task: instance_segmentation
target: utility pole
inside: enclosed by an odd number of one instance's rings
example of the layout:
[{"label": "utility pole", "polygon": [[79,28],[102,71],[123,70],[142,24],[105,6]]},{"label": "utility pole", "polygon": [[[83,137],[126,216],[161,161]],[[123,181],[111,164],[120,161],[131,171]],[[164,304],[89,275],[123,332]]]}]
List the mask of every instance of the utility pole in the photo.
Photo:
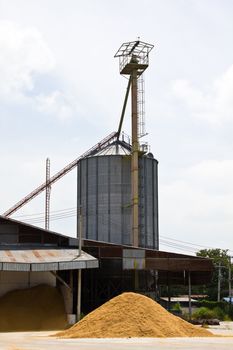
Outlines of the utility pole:
[{"label": "utility pole", "polygon": [[221,263],[219,263],[218,266],[218,288],[217,301],[219,302],[221,298]]},{"label": "utility pole", "polygon": [[231,280],[231,261],[232,257],[230,255],[229,260],[229,272],[228,276],[229,288],[229,304],[231,307],[232,295]]}]

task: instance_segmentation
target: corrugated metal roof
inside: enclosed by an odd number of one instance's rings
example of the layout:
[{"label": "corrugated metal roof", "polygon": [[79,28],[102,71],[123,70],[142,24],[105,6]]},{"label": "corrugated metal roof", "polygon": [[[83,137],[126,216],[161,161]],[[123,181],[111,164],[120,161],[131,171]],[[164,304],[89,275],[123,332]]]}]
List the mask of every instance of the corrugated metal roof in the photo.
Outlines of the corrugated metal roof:
[{"label": "corrugated metal roof", "polygon": [[48,232],[48,233],[62,238],[66,238],[69,239],[70,243],[73,245],[78,245],[78,239],[73,237],[68,236],[60,233],[49,230],[47,230],[43,228],[21,221],[0,215],[0,224],[5,223],[12,223],[18,225],[23,226],[34,229],[35,230],[43,232]]},{"label": "corrugated metal roof", "polygon": [[81,257],[79,254],[79,249],[37,249],[35,250],[29,249],[27,250],[0,250],[0,270],[15,271],[41,271],[64,270],[77,269],[94,268],[98,267],[98,260],[92,256],[82,251]]},{"label": "corrugated metal roof", "polygon": [[[187,297],[170,297],[170,301],[173,302],[187,302],[187,303],[189,302],[189,298]],[[167,297],[160,297],[161,300],[168,302],[169,300],[169,298]],[[191,298],[191,302],[193,303],[197,303],[198,301],[194,299]]]},{"label": "corrugated metal roof", "polygon": [[114,142],[104,148],[98,152],[94,154],[94,156],[98,156],[115,155],[130,155],[131,153],[131,146],[125,142],[121,141],[114,141]]}]

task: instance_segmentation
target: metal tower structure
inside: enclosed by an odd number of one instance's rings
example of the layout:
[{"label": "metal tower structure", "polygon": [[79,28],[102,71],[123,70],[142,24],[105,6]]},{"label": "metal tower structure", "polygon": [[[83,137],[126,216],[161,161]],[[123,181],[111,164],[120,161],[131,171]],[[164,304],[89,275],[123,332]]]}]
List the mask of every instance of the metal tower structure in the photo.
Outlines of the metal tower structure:
[{"label": "metal tower structure", "polygon": [[50,194],[51,190],[50,177],[50,160],[48,157],[46,160],[46,185],[45,202],[45,229],[48,230],[49,230],[50,214]]},{"label": "metal tower structure", "polygon": [[[138,247],[139,243],[139,175],[138,167],[139,145],[139,121],[138,96],[139,92],[138,85],[138,79],[148,66],[149,64],[149,52],[153,49],[153,45],[138,40],[135,41],[124,43],[120,47],[114,57],[119,57],[119,62],[120,74],[124,76],[129,76],[128,90],[131,84],[131,127],[132,143],[131,166],[132,206],[132,242],[133,246]],[[120,131],[123,120],[124,112],[121,118],[120,126],[118,132]],[[127,102],[127,91],[126,93],[126,100]]]}]

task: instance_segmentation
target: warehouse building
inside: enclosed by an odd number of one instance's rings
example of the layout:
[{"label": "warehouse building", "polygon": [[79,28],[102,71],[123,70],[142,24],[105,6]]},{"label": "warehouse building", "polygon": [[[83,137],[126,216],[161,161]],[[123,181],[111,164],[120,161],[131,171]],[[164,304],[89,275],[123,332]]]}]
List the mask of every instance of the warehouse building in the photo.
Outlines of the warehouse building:
[{"label": "warehouse building", "polygon": [[64,296],[66,311],[68,315],[77,314],[77,276],[79,270],[98,268],[98,260],[89,254],[83,251],[80,252],[77,239],[29,225],[21,222],[0,216],[0,297],[10,291],[20,289],[29,288],[41,284],[45,284],[59,288]]}]

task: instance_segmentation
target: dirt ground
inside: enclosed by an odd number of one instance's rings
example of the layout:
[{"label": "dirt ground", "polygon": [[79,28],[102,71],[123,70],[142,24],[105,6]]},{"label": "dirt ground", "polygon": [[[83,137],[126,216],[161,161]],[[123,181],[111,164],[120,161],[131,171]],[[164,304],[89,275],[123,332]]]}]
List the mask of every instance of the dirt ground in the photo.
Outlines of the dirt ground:
[{"label": "dirt ground", "polygon": [[155,350],[206,350],[211,348],[211,350],[233,350],[233,322],[224,322],[219,326],[215,326],[210,328],[211,331],[219,337],[203,338],[142,338],[120,339],[59,339],[52,337],[48,337],[55,332],[28,332],[6,333],[0,333],[0,350],[71,350],[120,350]]}]

